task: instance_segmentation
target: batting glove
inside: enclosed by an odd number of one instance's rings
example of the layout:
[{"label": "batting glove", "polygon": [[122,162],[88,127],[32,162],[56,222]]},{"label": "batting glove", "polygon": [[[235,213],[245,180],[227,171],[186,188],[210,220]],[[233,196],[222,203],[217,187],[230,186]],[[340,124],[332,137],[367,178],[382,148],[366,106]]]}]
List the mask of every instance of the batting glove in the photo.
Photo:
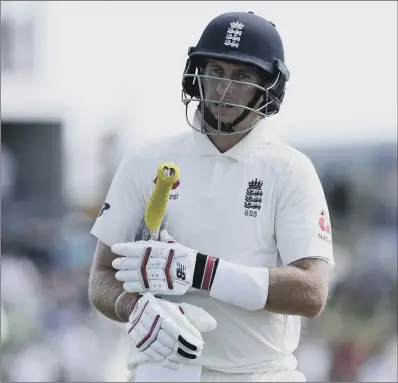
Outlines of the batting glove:
[{"label": "batting glove", "polygon": [[200,356],[203,349],[204,344],[201,333],[214,330],[217,324],[214,318],[204,310],[199,307],[185,303],[180,304],[176,304],[161,298],[156,298],[150,293],[145,293],[138,301],[126,325],[126,330],[132,337],[136,347],[143,357],[141,362],[154,362],[173,370],[179,370],[182,366],[194,360]]},{"label": "batting glove", "polygon": [[122,282],[125,291],[132,293],[140,293],[151,292],[155,294],[174,295],[184,295],[190,287],[209,291],[218,263],[218,259],[198,253],[197,251],[175,242],[165,228],[160,234],[160,241],[142,241],[114,244],[111,248],[112,252],[123,257],[116,258],[112,263],[113,267],[118,270],[115,275],[116,279]]}]

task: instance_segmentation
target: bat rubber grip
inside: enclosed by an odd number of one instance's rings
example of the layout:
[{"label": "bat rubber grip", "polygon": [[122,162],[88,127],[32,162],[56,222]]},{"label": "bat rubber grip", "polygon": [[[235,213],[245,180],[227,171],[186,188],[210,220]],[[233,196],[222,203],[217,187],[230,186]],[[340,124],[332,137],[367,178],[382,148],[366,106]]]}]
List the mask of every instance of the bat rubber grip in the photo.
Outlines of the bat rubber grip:
[{"label": "bat rubber grip", "polygon": [[170,192],[173,186],[179,179],[179,170],[178,166],[170,162],[165,162],[157,169],[157,177],[155,186],[147,205],[145,213],[145,221],[148,228],[151,233],[156,233],[159,231],[167,206],[169,200]]}]

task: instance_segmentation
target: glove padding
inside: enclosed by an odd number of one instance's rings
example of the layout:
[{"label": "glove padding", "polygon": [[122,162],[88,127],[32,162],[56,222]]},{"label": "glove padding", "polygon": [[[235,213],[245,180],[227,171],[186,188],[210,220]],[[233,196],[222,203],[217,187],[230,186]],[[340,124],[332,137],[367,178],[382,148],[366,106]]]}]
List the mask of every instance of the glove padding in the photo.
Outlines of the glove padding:
[{"label": "glove padding", "polygon": [[115,275],[116,279],[124,283],[123,286],[125,291],[132,293],[140,293],[151,292],[155,294],[178,295],[184,295],[192,285],[193,278],[195,267],[197,251],[175,242],[165,228],[160,232],[160,241],[142,241],[114,244],[111,248],[112,252],[123,257],[116,258],[111,265],[118,270]]},{"label": "glove padding", "polygon": [[132,336],[135,345],[139,352],[145,356],[141,362],[149,361],[159,363],[163,366],[173,370],[177,370],[181,369],[182,365],[190,362],[200,356],[204,345],[201,332],[208,332],[213,330],[217,327],[217,322],[211,315],[201,308],[187,303],[176,304],[161,298],[156,298],[150,293],[145,293],[138,301],[126,325],[126,331]]}]

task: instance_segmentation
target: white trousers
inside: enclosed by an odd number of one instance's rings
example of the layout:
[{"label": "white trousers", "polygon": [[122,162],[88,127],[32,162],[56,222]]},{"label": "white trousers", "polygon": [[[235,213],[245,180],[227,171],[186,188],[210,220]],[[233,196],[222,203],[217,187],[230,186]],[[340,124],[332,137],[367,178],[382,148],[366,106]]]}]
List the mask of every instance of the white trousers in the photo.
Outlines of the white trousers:
[{"label": "white trousers", "polygon": [[[244,374],[229,374],[221,372],[214,371],[203,368],[201,376],[201,382],[306,382],[305,376],[300,372],[296,370],[284,370],[274,371],[266,373]],[[135,382],[135,371],[132,371],[128,377],[127,382]]]}]

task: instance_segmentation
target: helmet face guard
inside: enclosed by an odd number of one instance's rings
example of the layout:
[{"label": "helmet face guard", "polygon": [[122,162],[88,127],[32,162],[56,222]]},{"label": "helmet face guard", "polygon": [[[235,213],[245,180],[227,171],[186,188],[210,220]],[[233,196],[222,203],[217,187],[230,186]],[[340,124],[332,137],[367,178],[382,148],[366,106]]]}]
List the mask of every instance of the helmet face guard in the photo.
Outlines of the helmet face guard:
[{"label": "helmet face guard", "polygon": [[[286,84],[290,75],[284,61],[283,45],[279,35],[274,25],[261,17],[248,13],[237,12],[220,15],[211,21],[204,31],[197,46],[189,49],[187,61],[182,80],[182,101],[186,109],[186,117],[190,126],[204,134],[218,135],[227,134],[237,134],[251,130],[260,120],[278,113],[284,97]],[[262,79],[259,83],[246,82],[234,79],[215,77],[207,74],[204,69],[208,60],[215,60],[254,67],[260,72]],[[197,105],[196,115],[200,115],[202,120],[199,128],[189,119],[189,107],[192,103]],[[225,91],[219,92],[216,97],[207,91],[213,87],[221,87],[221,83]],[[253,94],[250,100],[242,94]]]},{"label": "helmet face guard", "polygon": [[[256,126],[261,119],[272,116],[278,112],[281,101],[276,95],[284,92],[284,88],[280,91],[283,81],[281,72],[277,73],[276,77],[267,74],[261,84],[211,76],[202,73],[200,67],[194,66],[194,71],[192,71],[192,63],[190,61],[183,76],[182,102],[185,105],[187,122],[192,128],[205,134],[214,135],[220,135],[237,134],[249,131]],[[206,91],[206,83],[214,87],[220,87],[223,83],[223,92],[221,97],[217,99],[210,99]],[[201,120],[200,127],[194,125],[189,115],[189,110],[190,104],[196,104]],[[250,101],[245,103],[239,101],[239,93],[249,93],[253,94]],[[233,102],[227,95],[228,91],[232,93]],[[235,112],[233,118],[228,118],[232,110]],[[243,127],[241,121],[246,121]]]}]

